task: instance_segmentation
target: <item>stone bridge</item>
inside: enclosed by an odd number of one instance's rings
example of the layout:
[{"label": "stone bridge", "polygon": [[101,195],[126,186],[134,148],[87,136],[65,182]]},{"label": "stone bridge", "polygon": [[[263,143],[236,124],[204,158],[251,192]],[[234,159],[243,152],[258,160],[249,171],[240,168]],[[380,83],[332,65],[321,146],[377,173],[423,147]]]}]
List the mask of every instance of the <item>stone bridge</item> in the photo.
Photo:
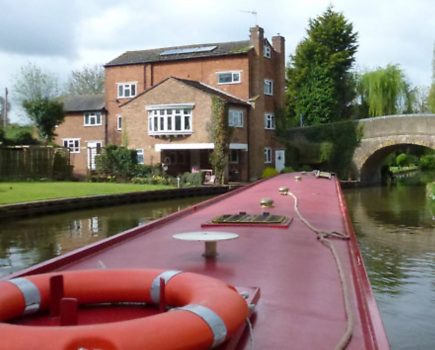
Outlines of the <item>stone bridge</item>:
[{"label": "stone bridge", "polygon": [[354,175],[363,183],[367,184],[380,182],[381,178],[380,168],[387,155],[404,146],[415,147],[423,147],[435,149],[435,114],[417,114],[413,115],[399,115],[379,117],[358,120],[357,122],[362,129],[362,138],[359,145],[354,151],[353,160]]},{"label": "stone bridge", "polygon": [[[435,114],[410,114],[406,115],[397,115],[377,117],[362,119],[354,121],[354,129],[362,134],[359,144],[354,150],[350,166],[351,171],[349,177],[362,183],[366,184],[379,183],[381,180],[381,166],[386,157],[391,153],[399,149],[418,147],[423,147],[435,149]],[[308,131],[308,129],[319,128],[325,127],[327,125],[311,127],[291,129],[288,134],[290,138],[295,137],[299,137]],[[335,124],[328,124],[329,128]]]}]

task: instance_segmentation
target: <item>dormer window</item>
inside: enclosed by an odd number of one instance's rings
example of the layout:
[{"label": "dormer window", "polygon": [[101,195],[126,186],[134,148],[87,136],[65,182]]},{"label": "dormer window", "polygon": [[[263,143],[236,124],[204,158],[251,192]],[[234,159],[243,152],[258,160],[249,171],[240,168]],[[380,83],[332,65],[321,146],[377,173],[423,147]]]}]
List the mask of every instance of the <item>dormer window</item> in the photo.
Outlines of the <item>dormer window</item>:
[{"label": "dormer window", "polygon": [[263,54],[265,58],[271,58],[272,54],[272,50],[268,43],[265,43],[263,49]]},{"label": "dormer window", "polygon": [[221,72],[217,73],[218,77],[218,84],[237,84],[241,82],[241,72],[239,71],[230,71],[228,72]]},{"label": "dormer window", "polygon": [[120,98],[128,98],[135,97],[137,92],[137,83],[135,82],[126,82],[124,83],[117,83],[117,97]]}]

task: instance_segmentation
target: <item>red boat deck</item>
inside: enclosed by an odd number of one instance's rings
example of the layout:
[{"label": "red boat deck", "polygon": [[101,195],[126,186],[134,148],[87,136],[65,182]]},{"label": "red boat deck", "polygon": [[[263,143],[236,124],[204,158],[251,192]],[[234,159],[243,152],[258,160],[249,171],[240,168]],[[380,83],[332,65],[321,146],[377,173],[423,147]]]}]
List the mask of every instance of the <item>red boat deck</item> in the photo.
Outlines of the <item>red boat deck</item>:
[{"label": "red boat deck", "polygon": [[[346,330],[348,324],[339,272],[332,253],[304,223],[295,211],[293,197],[280,195],[278,188],[285,185],[297,198],[300,212],[311,225],[325,231],[334,231],[350,236],[349,240],[334,238],[326,239],[334,246],[344,272],[353,322],[351,326],[352,336],[346,349],[387,349],[389,346],[370,287],[337,179],[317,178],[311,174],[301,175],[301,180],[297,180],[294,174],[283,174],[268,180],[259,182],[218,197],[144,226],[138,227],[101,242],[31,268],[14,276],[54,271],[103,268],[153,268],[194,272],[214,277],[238,287],[258,287],[262,291],[253,319],[252,342],[254,349],[334,349]],[[234,224],[203,226],[219,215],[240,213],[259,214],[264,211],[293,218],[289,225],[244,225]],[[208,260],[202,256],[204,243],[176,240],[172,235],[183,232],[207,230],[237,233],[240,238],[217,243],[218,257]],[[260,199],[267,197],[274,201],[274,207],[265,209],[260,208]],[[249,348],[249,342],[243,342],[237,348]]]}]

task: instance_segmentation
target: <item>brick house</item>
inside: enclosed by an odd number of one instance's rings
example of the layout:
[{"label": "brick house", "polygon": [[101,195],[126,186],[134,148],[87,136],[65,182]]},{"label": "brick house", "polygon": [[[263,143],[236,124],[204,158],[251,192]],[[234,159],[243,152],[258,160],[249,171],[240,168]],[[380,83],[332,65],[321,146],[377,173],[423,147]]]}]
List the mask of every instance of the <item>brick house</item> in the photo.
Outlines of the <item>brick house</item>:
[{"label": "brick house", "polygon": [[67,96],[63,100],[65,115],[65,119],[63,123],[57,126],[55,143],[62,145],[70,149],[70,162],[74,167],[73,171],[76,176],[85,176],[89,170],[95,169],[95,157],[99,150],[107,144],[107,112],[105,108],[105,102],[104,95],[88,95],[84,96]]},{"label": "brick house", "polygon": [[215,43],[126,52],[105,65],[105,107],[107,114],[104,125],[106,134],[102,146],[108,143],[121,144],[123,136],[128,140],[128,147],[138,149],[140,160],[147,164],[168,163],[170,173],[198,168],[210,167],[208,156],[215,146],[207,128],[211,118],[211,98],[216,95],[224,99],[229,104],[229,123],[234,129],[233,138],[230,144],[229,175],[232,180],[245,180],[258,178],[265,166],[275,166],[279,171],[284,165],[284,150],[274,137],[276,112],[282,108],[284,103],[285,69],[285,39],[278,35],[267,41],[260,26],[251,27],[249,40],[223,43]]}]

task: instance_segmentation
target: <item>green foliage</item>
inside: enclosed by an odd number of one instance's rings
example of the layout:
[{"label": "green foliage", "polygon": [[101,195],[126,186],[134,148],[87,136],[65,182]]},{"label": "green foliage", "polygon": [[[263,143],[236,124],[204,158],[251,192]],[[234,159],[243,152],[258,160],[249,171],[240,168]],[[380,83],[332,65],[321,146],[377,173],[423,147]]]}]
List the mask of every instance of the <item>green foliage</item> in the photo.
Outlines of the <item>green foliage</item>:
[{"label": "green foliage", "polygon": [[432,201],[432,204],[435,204],[435,182],[429,182],[431,183],[427,183],[426,188],[426,195],[428,199]]},{"label": "green foliage", "polygon": [[279,173],[278,172],[275,168],[271,167],[267,167],[263,170],[261,178],[267,178],[275,176]]},{"label": "green foliage", "polygon": [[33,133],[33,127],[31,126],[9,125],[6,130],[4,144],[7,145],[35,145],[40,144],[38,140],[34,138]]},{"label": "green foliage", "polygon": [[67,85],[67,93],[71,95],[91,95],[100,94],[104,93],[104,68],[100,65],[96,65],[92,66],[85,66],[80,70],[76,70],[72,71],[69,79]]},{"label": "green foliage", "polygon": [[420,157],[419,164],[420,168],[423,170],[435,170],[435,152],[432,152],[434,153],[424,155]]},{"label": "green foliage", "polygon": [[0,129],[0,145],[4,144],[5,140],[5,133],[3,128],[1,126]]},{"label": "green foliage", "polygon": [[295,137],[291,130],[281,141],[286,144],[286,164],[289,164],[296,169],[300,169],[302,165],[306,166],[310,165],[321,170],[332,171],[336,173],[342,178],[348,178],[352,173],[351,162],[355,148],[357,147],[363,135],[363,131],[359,125],[351,121],[344,121],[338,123],[307,127],[303,129],[303,136]]},{"label": "green foliage", "polygon": [[212,96],[212,112],[211,133],[211,137],[214,143],[214,149],[210,157],[210,162],[213,167],[218,183],[223,184],[225,181],[225,170],[228,164],[229,143],[230,143],[232,133],[232,129],[228,125],[228,108],[224,100],[216,96]]},{"label": "green foliage", "polygon": [[180,183],[182,187],[196,187],[202,185],[203,181],[203,176],[204,176],[202,172],[191,173],[189,172],[184,172],[180,177]]},{"label": "green foliage", "polygon": [[125,181],[135,175],[136,165],[137,167],[136,150],[130,150],[125,147],[114,145],[108,145],[96,159],[96,170],[99,175],[109,176],[113,176],[119,181]]},{"label": "green foliage", "polygon": [[21,67],[20,74],[16,79],[13,90],[16,98],[21,106],[26,101],[46,99],[53,99],[60,96],[60,91],[57,77],[47,72],[43,72],[41,68],[29,62],[27,65]]},{"label": "green foliage", "polygon": [[283,168],[280,172],[281,173],[291,173],[295,171],[294,168],[287,166]]},{"label": "green foliage", "polygon": [[401,153],[396,157],[395,162],[397,166],[401,167],[410,166],[408,165],[416,164],[418,161],[417,157],[414,155],[406,153]]},{"label": "green foliage", "polygon": [[162,171],[161,166],[159,165],[136,164],[134,172],[134,176],[137,177],[145,177],[153,175],[161,175]]},{"label": "green foliage", "polygon": [[36,98],[38,99],[26,100],[23,102],[23,106],[27,113],[29,117],[33,120],[35,124],[38,129],[41,138],[50,143],[55,135],[54,132],[56,125],[60,124],[64,119],[63,104],[55,100],[51,100],[47,98]]},{"label": "green foliage", "polygon": [[303,125],[312,125],[347,119],[350,115],[349,106],[355,95],[355,85],[353,77],[349,72],[355,60],[354,56],[357,50],[357,33],[354,33],[352,24],[348,22],[342,14],[333,11],[333,7],[329,7],[320,17],[310,20],[306,38],[298,44],[295,54],[290,57],[290,61],[287,71],[287,104],[289,117],[296,121],[303,118]]},{"label": "green foliage", "polygon": [[411,91],[403,72],[399,66],[395,65],[387,65],[387,68],[379,68],[373,71],[366,72],[360,76],[358,83],[358,92],[360,97],[362,109],[367,111],[369,116],[373,116],[390,115],[405,112],[411,112],[415,101],[415,96],[413,91]]},{"label": "green foliage", "polygon": [[397,166],[402,167],[408,165],[408,159],[407,154],[403,153],[402,153],[397,156],[396,157],[395,162]]}]

